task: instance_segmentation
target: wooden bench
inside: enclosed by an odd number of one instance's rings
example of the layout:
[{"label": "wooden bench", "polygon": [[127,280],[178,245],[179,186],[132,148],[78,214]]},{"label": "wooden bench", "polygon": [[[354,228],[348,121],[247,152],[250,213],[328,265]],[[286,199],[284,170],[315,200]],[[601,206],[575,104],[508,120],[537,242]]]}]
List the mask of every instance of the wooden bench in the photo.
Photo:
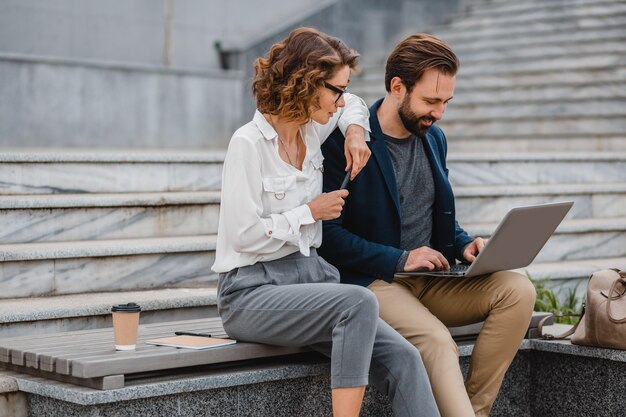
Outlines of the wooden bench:
[{"label": "wooden bench", "polygon": [[146,340],[173,335],[174,331],[189,331],[209,333],[215,337],[227,337],[219,317],[144,325],[139,326],[137,350],[125,352],[115,351],[112,328],[9,338],[0,340],[0,366],[15,371],[98,389],[106,390],[122,388],[127,377],[134,374],[195,366],[287,355],[309,351],[305,348],[292,348],[242,342],[218,349],[200,350],[182,349],[144,344]]},{"label": "wooden bench", "polygon": [[[144,344],[146,340],[173,335],[175,331],[190,331],[208,333],[216,337],[227,337],[219,318],[200,319],[144,325],[140,325],[139,329],[137,347],[135,351],[119,352],[114,349],[112,328],[48,334],[0,339],[0,366],[6,369],[102,390],[107,390],[123,388],[127,379],[145,373],[152,373],[198,366],[228,363],[289,355],[311,351],[307,348],[284,347],[242,342],[216,349],[202,350],[182,349]],[[458,344],[475,339],[482,326],[482,322],[474,325],[450,329]],[[546,313],[535,313],[527,336],[532,337],[532,330]]]}]

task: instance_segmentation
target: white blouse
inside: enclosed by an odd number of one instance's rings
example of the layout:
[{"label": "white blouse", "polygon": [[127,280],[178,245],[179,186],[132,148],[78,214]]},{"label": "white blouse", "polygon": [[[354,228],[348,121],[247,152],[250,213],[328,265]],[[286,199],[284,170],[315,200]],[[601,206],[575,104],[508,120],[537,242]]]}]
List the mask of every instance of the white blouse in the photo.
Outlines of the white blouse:
[{"label": "white blouse", "polygon": [[366,140],[369,140],[369,113],[366,104],[357,96],[345,93],[346,106],[338,110],[326,125],[310,121],[302,127],[300,132],[306,146],[306,152],[301,171],[282,160],[278,152],[278,134],[257,109],[252,121],[238,129],[231,138],[223,168],[221,201],[215,264],[211,268],[218,273],[227,272],[235,268],[254,264],[260,261],[269,261],[281,258],[297,251],[308,257],[311,247],[320,247],[322,237],[322,221],[315,221],[307,204],[322,193],[323,156],[320,149],[322,143],[337,126],[345,133],[349,125],[356,124],[366,128]]}]

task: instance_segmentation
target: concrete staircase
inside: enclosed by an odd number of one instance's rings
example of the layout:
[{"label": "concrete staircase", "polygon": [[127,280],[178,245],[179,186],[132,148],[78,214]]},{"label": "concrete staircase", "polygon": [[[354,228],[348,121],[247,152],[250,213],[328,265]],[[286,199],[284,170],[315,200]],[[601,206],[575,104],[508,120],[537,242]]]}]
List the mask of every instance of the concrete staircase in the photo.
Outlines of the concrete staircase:
[{"label": "concrete staircase", "polygon": [[0,311],[0,337],[34,331],[53,331],[110,326],[109,304],[137,300],[144,308],[142,323],[215,315],[215,276],[210,269],[213,262],[219,209],[219,193],[223,152],[191,151],[168,151],[21,150],[0,152]]},{"label": "concrete staircase", "polygon": [[[0,176],[4,194],[0,198],[0,337],[20,335],[33,331],[47,332],[110,326],[108,311],[112,303],[135,301],[143,305],[142,323],[215,316],[215,275],[209,270],[213,262],[219,205],[219,181],[224,153],[155,151],[148,154],[136,152],[74,151],[9,151],[1,153]],[[456,154],[449,157],[452,180],[456,183],[459,219],[472,234],[488,236],[510,206],[572,198],[576,203],[569,216],[528,271],[534,277],[570,281],[586,277],[588,273],[603,266],[624,266],[626,243],[626,155],[586,154],[550,156],[538,153],[523,155]],[[578,164],[603,162],[605,169],[581,184]],[[605,174],[610,171],[614,183],[604,182]],[[562,174],[564,181],[554,181],[554,172]],[[136,189],[149,190],[140,194]],[[168,172],[165,177],[156,174]]]},{"label": "concrete staircase", "polygon": [[[446,27],[434,28],[431,32],[449,42],[462,61],[454,99],[449,105],[444,119],[440,124],[448,137],[450,178],[455,186],[458,218],[467,230],[476,235],[488,236],[510,207],[553,201],[574,200],[576,205],[532,265],[524,270],[535,278],[551,278],[549,286],[562,288],[573,287],[596,269],[607,267],[626,267],[626,1],[563,0],[537,1],[492,0],[488,2],[475,1],[465,14],[454,16]],[[384,63],[377,67],[365,68],[363,75],[352,82],[351,89],[370,103],[384,94]],[[579,285],[578,291],[581,296],[586,285]]]}]

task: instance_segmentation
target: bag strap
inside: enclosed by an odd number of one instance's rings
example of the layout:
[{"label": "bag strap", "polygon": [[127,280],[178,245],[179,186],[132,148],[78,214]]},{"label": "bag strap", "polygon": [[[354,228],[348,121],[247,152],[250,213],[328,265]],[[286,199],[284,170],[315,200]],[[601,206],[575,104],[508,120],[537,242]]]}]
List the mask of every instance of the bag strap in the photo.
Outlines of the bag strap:
[{"label": "bag strap", "polygon": [[[576,330],[579,326],[582,320],[582,318],[585,312],[585,303],[583,302],[580,314],[573,314],[555,315],[544,317],[538,324],[537,330],[538,330],[539,337],[545,340],[563,340],[574,334]],[[570,329],[558,335],[543,334],[543,327],[546,321],[552,318],[559,318],[561,317],[580,317],[581,319]],[[610,296],[608,297],[609,301],[607,304],[607,313],[610,319],[614,320],[611,315],[609,310],[610,306],[611,297],[615,289],[616,283],[619,281],[623,281],[624,285],[626,285],[626,272],[616,268],[608,268],[620,274],[620,279],[615,281],[611,289]],[[626,322],[626,318],[616,321],[617,322],[621,323]],[[621,297],[615,297],[620,299]]]},{"label": "bag strap", "polygon": [[617,299],[623,298],[626,294],[626,293],[619,293],[615,297],[613,294],[615,293],[617,285],[620,283],[626,287],[626,272],[622,272],[616,269],[620,277],[614,281],[612,285],[609,293],[607,298],[606,309],[607,315],[610,320],[615,323],[619,324],[626,323],[626,318],[618,319],[614,318],[611,312],[611,302]]},{"label": "bag strap", "polygon": [[547,316],[541,319],[537,326],[537,330],[540,338],[546,340],[562,340],[566,339],[574,333],[582,320],[579,320],[573,327],[566,331],[558,335],[546,334],[543,333],[543,327],[548,320],[552,318],[571,317],[578,317],[582,318],[584,314],[585,310],[585,305],[583,302],[582,308],[580,314],[567,314]]}]

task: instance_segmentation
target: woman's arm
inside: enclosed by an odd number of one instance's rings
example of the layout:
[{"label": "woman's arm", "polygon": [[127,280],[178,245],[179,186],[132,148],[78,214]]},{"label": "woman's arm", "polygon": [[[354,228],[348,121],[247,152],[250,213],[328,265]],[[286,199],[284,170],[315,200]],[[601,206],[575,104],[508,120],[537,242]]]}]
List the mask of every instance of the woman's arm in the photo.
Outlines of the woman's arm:
[{"label": "woman's arm", "polygon": [[345,107],[339,108],[326,125],[314,124],[315,128],[322,144],[337,126],[346,139],[345,142],[344,154],[346,158],[346,162],[345,171],[352,165],[352,172],[351,179],[353,179],[367,162],[371,154],[371,152],[366,144],[369,140],[369,110],[363,100],[354,94],[344,93]]},{"label": "woman's arm", "polygon": [[365,141],[369,141],[369,133],[370,129],[369,122],[369,110],[365,102],[360,97],[346,92],[343,96],[345,101],[345,106],[338,109],[331,119],[324,125],[314,122],[312,123],[320,139],[322,144],[330,134],[338,127],[345,136],[347,130],[350,125],[357,125],[362,127],[365,132]]}]

